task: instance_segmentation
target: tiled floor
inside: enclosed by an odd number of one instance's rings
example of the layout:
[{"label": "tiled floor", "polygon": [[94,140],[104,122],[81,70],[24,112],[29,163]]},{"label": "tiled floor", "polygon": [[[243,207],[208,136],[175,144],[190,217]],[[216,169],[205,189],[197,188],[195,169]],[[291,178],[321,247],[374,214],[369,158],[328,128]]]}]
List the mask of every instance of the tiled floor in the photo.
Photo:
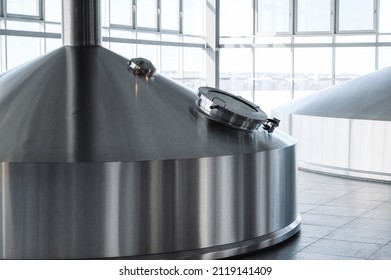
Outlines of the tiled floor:
[{"label": "tiled floor", "polygon": [[289,259],[300,260],[318,260],[367,259],[382,259],[391,260],[391,184],[355,180],[329,176],[302,171],[298,171],[298,205],[302,218],[301,232],[283,243],[251,255],[242,256],[242,259],[264,259],[285,260]]}]

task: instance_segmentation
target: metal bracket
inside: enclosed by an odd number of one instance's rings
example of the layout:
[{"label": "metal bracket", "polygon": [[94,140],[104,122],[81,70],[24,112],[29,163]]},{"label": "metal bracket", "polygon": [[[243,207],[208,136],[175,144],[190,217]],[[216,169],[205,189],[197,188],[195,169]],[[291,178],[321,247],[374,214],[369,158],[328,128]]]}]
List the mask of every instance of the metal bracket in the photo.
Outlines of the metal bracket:
[{"label": "metal bracket", "polygon": [[155,66],[148,60],[144,58],[133,58],[128,62],[129,69],[133,70],[134,74],[139,75],[147,76],[151,77],[155,74],[156,70]]},{"label": "metal bracket", "polygon": [[272,133],[274,131],[275,127],[278,127],[279,125],[280,120],[276,118],[273,117],[273,119],[269,119],[269,118],[263,121],[261,125],[263,129],[264,129],[270,133]]}]

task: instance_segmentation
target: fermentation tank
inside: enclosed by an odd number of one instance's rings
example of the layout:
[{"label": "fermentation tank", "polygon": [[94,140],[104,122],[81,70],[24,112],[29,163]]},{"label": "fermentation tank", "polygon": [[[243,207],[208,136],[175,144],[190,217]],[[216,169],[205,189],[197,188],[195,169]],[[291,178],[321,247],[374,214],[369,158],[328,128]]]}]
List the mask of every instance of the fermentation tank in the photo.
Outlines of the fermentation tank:
[{"label": "fermentation tank", "polygon": [[223,258],[264,248],[287,239],[299,231],[300,219],[296,206],[296,179],[295,140],[277,129],[278,119],[268,119],[259,107],[235,95],[209,87],[202,87],[196,93],[156,73],[152,62],[142,58],[128,60],[100,46],[99,0],[64,0],[63,30],[64,46],[1,75],[0,80],[0,212],[0,252],[3,259],[67,259],[103,258],[206,259]]},{"label": "fermentation tank", "polygon": [[304,169],[344,176],[377,181],[391,181],[391,78],[391,67],[388,67],[321,91],[305,98],[299,99],[273,110],[273,115],[281,120],[281,126],[282,130],[292,135],[298,142],[298,166]]}]

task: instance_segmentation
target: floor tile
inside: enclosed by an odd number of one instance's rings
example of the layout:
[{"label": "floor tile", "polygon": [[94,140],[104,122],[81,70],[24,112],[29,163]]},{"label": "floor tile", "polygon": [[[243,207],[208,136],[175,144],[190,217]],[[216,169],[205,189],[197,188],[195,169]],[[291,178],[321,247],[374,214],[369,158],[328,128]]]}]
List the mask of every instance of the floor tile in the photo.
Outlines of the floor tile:
[{"label": "floor tile", "polygon": [[391,213],[391,202],[389,201],[387,202],[386,202],[382,204],[375,209],[373,210],[383,210],[390,211]]},{"label": "floor tile", "polygon": [[378,201],[385,202],[390,200],[391,198],[391,192],[389,193],[380,193],[364,191],[359,190],[349,194],[349,197],[353,199],[364,200]]},{"label": "floor tile", "polygon": [[321,196],[333,198],[333,199],[344,196],[345,195],[350,192],[348,191],[332,189],[313,188],[308,188],[299,193],[302,195],[307,194],[309,194]]},{"label": "floor tile", "polygon": [[307,213],[302,215],[302,222],[303,224],[316,225],[327,226],[336,227],[340,227],[350,222],[356,218],[352,217],[338,216],[333,215],[329,215],[313,214]]},{"label": "floor tile", "polygon": [[350,207],[363,208],[367,208],[368,210],[373,209],[381,205],[382,203],[381,201],[377,201],[358,199],[353,197],[349,194],[342,197],[328,202],[327,205],[341,206]]},{"label": "floor tile", "polygon": [[391,260],[391,245],[386,245],[373,254],[370,258],[370,259],[375,260]]},{"label": "floor tile", "polygon": [[361,192],[377,194],[391,194],[391,185],[385,185],[379,186],[381,185],[376,185],[374,186],[366,186],[356,191]]},{"label": "floor tile", "polygon": [[345,241],[335,240],[321,239],[303,249],[301,252],[306,253],[310,253],[332,255],[339,256],[356,258],[361,259],[366,259],[373,255],[374,253],[382,247],[382,245]]},{"label": "floor tile", "polygon": [[371,229],[378,230],[391,231],[391,222],[390,220],[372,219],[374,218],[359,217],[352,221],[345,226],[353,228]]},{"label": "floor tile", "polygon": [[335,199],[336,198],[332,195],[327,196],[323,195],[308,194],[304,194],[300,193],[297,195],[298,203],[313,204],[317,204],[319,205],[324,204],[331,201]]},{"label": "floor tile", "polygon": [[378,244],[384,245],[391,241],[391,231],[384,231],[368,229],[360,229],[348,227],[344,227],[334,231],[326,236],[325,235],[325,239],[332,239],[349,241]]},{"label": "floor tile", "polygon": [[363,215],[362,216],[362,217],[378,219],[387,220],[391,220],[391,209],[387,210],[383,210],[378,208],[375,209],[368,212]]},{"label": "floor tile", "polygon": [[301,236],[300,233],[290,239],[284,242],[271,248],[264,250],[262,250],[257,253],[249,255],[244,256],[240,259],[253,259],[251,260],[260,259],[264,260],[283,259],[287,259],[294,254],[318,240],[318,238],[308,237]]},{"label": "floor tile", "polygon": [[310,237],[321,238],[334,231],[337,229],[338,229],[338,227],[334,227],[317,225],[302,224],[301,227],[301,235],[305,237]]},{"label": "floor tile", "polygon": [[317,204],[311,204],[299,203],[297,204],[299,213],[303,214],[317,207],[319,207],[319,205]]},{"label": "floor tile", "polygon": [[307,213],[314,214],[332,215],[339,216],[354,217],[358,217],[368,212],[368,209],[364,208],[357,208],[340,206],[326,205],[322,205],[312,209]]},{"label": "floor tile", "polygon": [[309,253],[299,252],[289,257],[290,260],[358,260],[358,258],[356,258],[340,256],[320,254]]}]

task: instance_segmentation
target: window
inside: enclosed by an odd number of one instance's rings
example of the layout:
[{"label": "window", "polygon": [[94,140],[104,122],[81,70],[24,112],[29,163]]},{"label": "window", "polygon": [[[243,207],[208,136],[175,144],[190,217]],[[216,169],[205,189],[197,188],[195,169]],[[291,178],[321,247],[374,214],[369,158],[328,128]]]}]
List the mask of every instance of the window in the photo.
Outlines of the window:
[{"label": "window", "polygon": [[7,36],[7,68],[10,69],[28,61],[40,55],[41,53],[41,38],[25,37],[11,36]]},{"label": "window", "polygon": [[137,0],[137,26],[138,28],[142,28],[157,29],[157,0]]},{"label": "window", "polygon": [[316,0],[318,1],[310,0],[297,0],[297,19],[296,32],[331,32],[331,0]]},{"label": "window", "polygon": [[164,30],[174,30],[179,31],[179,0],[161,0],[160,14],[161,16],[161,29]]},{"label": "window", "polygon": [[[0,0],[0,17],[3,17],[4,16],[3,9],[3,4],[2,0]],[[1,63],[0,65],[0,71],[1,69]]]},{"label": "window", "polygon": [[45,18],[43,18],[47,21],[58,22],[62,22],[62,0],[47,0],[43,3],[45,3]]},{"label": "window", "polygon": [[267,114],[270,114],[272,108],[279,106],[291,100],[291,85],[290,81],[291,77],[292,57],[291,48],[260,48],[255,50],[255,84],[254,103],[258,104]]},{"label": "window", "polygon": [[375,47],[341,47],[336,49],[336,66],[335,70],[337,79],[351,79],[371,72],[375,70]]},{"label": "window", "polygon": [[185,47],[187,48],[183,48],[183,77],[186,78],[199,78],[199,79],[203,77],[204,62],[203,60],[204,54],[202,49],[197,48],[193,48]]},{"label": "window", "polygon": [[338,7],[337,30],[338,32],[351,31],[374,31],[374,0],[338,0]]},{"label": "window", "polygon": [[257,31],[260,33],[288,33],[290,30],[290,0],[258,0],[257,12],[258,16],[258,27]]},{"label": "window", "polygon": [[220,73],[221,77],[220,82],[220,88],[229,92],[236,95],[239,95],[253,102],[252,91],[252,57],[252,50],[245,48],[225,48],[220,51]]},{"label": "window", "polygon": [[239,5],[237,0],[225,0],[220,2],[220,36],[229,36],[252,35],[253,33],[253,0],[241,0]]},{"label": "window", "polygon": [[391,19],[389,10],[390,12],[391,10],[391,1],[389,0],[380,0],[379,9],[380,13],[379,14],[379,32],[382,33],[391,33]]},{"label": "window", "polygon": [[379,69],[380,69],[391,66],[391,47],[379,47]]},{"label": "window", "polygon": [[41,1],[37,0],[6,0],[7,2],[6,1],[7,14],[17,15],[21,15],[37,17],[41,17],[41,11],[40,4],[41,6]]},{"label": "window", "polygon": [[183,0],[183,34],[189,35],[193,35],[204,36],[204,27],[205,17],[204,13],[205,7],[205,1]]},{"label": "window", "polygon": [[115,24],[119,25],[132,26],[132,0],[110,0],[110,24]]},{"label": "window", "polygon": [[162,74],[168,77],[173,78],[179,78],[179,68],[180,70],[179,63],[179,50],[181,50],[177,47],[167,46],[162,46],[161,49],[161,60],[162,58],[161,70]]},{"label": "window", "polygon": [[294,63],[295,82],[294,84],[295,98],[299,98],[310,94],[330,86],[332,85],[332,48],[311,48],[295,48],[294,53],[295,58]]}]

